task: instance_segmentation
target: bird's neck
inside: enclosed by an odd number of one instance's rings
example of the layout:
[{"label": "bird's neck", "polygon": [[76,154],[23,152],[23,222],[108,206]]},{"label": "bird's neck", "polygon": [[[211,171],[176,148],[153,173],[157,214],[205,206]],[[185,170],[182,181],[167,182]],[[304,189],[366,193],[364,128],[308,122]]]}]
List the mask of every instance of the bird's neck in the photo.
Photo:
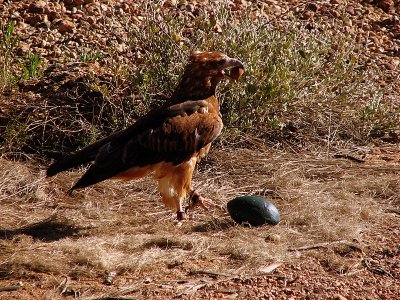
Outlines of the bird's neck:
[{"label": "bird's neck", "polygon": [[185,77],[186,73],[182,78],[171,98],[171,101],[177,103],[189,100],[196,100],[205,99],[215,95],[217,85],[218,85],[219,81],[212,77],[211,76],[207,77],[201,76],[203,77],[197,76],[186,76]]}]

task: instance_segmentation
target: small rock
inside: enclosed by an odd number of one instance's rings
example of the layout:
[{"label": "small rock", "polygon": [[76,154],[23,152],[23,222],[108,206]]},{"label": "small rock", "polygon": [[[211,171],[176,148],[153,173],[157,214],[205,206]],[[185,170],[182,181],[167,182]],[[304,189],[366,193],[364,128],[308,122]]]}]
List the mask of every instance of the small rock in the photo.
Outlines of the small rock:
[{"label": "small rock", "polygon": [[50,44],[45,40],[43,39],[41,42],[40,46],[42,47],[40,48],[45,48],[49,47]]},{"label": "small rock", "polygon": [[313,17],[313,12],[311,11],[305,11],[303,14],[303,19],[305,19],[305,20],[309,19]]},{"label": "small rock", "polygon": [[283,291],[285,294],[290,295],[294,293],[292,289],[288,288],[284,288]]},{"label": "small rock", "polygon": [[29,53],[30,51],[30,45],[29,43],[19,42],[17,50],[17,54],[21,56],[23,56]]},{"label": "small rock", "polygon": [[126,51],[127,48],[125,44],[120,44],[115,47],[118,53],[122,54],[122,53],[126,52]]},{"label": "small rock", "polygon": [[311,2],[312,3],[308,3],[306,6],[306,9],[309,10],[314,11],[312,12],[316,12],[319,8],[318,4]]},{"label": "small rock", "polygon": [[96,29],[100,29],[101,27],[101,25],[94,23],[95,24],[91,24],[91,28]]},{"label": "small rock", "polygon": [[353,6],[347,6],[346,8],[346,12],[350,14],[351,15],[355,15],[355,11]]},{"label": "small rock", "polygon": [[79,6],[85,3],[86,2],[88,1],[80,0],[63,0],[66,5],[77,6]]},{"label": "small rock", "polygon": [[394,5],[393,1],[389,0],[380,0],[376,1],[376,6],[382,9],[383,11],[388,12],[392,9]]},{"label": "small rock", "polygon": [[75,20],[79,20],[83,17],[82,14],[76,13],[74,14],[73,15],[72,13],[71,18]]},{"label": "small rock", "polygon": [[[11,16],[12,19],[19,19],[21,16],[19,12],[17,11],[16,11],[12,13]],[[1,4],[1,0],[0,0],[0,4]]]},{"label": "small rock", "polygon": [[96,22],[96,18],[94,16],[91,16],[87,17],[86,21],[90,24],[95,24]]},{"label": "small rock", "polygon": [[176,0],[167,0],[169,1],[165,1],[164,6],[165,7],[175,7],[177,5],[178,1]]},{"label": "small rock", "polygon": [[58,31],[61,33],[73,32],[75,28],[75,24],[72,22],[68,20],[62,20],[57,26]]},{"label": "small rock", "polygon": [[49,11],[47,14],[49,21],[52,21],[56,19],[60,19],[61,18],[61,14],[54,10],[55,11]]},{"label": "small rock", "polygon": [[31,3],[28,9],[29,12],[32,13],[44,13],[47,5],[45,1],[36,1],[35,3]]},{"label": "small rock", "polygon": [[30,15],[26,17],[25,18],[25,22],[31,25],[32,26],[36,27],[37,24],[43,22],[44,20],[44,16],[40,14],[32,14],[34,15]]},{"label": "small rock", "polygon": [[397,57],[393,57],[395,58],[392,58],[391,62],[390,62],[392,66],[393,69],[396,69],[400,64],[400,59]]},{"label": "small rock", "polygon": [[339,294],[335,294],[337,295],[334,295],[333,299],[336,300],[347,300],[347,298]]}]

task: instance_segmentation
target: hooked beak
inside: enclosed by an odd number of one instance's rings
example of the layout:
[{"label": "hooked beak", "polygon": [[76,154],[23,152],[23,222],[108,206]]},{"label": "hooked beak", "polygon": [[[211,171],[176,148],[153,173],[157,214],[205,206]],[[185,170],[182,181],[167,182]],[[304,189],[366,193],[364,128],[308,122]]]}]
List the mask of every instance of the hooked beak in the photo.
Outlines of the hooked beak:
[{"label": "hooked beak", "polygon": [[245,70],[245,66],[244,65],[240,60],[233,58],[227,58],[223,67],[223,68],[222,72],[225,77],[231,80],[237,81],[243,74]]}]

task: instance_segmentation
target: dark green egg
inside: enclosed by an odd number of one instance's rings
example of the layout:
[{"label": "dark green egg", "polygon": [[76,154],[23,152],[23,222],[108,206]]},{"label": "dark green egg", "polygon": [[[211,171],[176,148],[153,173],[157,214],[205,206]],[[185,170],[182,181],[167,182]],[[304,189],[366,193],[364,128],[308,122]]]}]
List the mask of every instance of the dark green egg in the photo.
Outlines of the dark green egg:
[{"label": "dark green egg", "polygon": [[280,221],[280,215],[278,209],[268,200],[259,196],[242,196],[234,199],[228,202],[227,207],[229,213],[233,220],[238,223],[248,223],[253,226],[260,226],[266,224],[277,225]]}]

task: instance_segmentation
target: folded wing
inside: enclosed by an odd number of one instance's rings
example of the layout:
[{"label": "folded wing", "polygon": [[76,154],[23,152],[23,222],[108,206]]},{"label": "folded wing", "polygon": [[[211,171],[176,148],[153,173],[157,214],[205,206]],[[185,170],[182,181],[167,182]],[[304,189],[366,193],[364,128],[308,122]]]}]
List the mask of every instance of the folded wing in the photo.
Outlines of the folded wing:
[{"label": "folded wing", "polygon": [[[216,139],[222,129],[222,120],[206,100],[189,101],[163,108],[154,112],[125,130],[115,134],[113,138],[103,141],[102,145],[98,148],[93,158],[93,149],[87,153],[87,159],[94,159],[94,162],[87,171],[71,190],[88,186],[115,176],[134,167],[148,167],[161,162],[169,162],[176,165],[185,161]],[[71,160],[67,156],[66,161]]]}]

